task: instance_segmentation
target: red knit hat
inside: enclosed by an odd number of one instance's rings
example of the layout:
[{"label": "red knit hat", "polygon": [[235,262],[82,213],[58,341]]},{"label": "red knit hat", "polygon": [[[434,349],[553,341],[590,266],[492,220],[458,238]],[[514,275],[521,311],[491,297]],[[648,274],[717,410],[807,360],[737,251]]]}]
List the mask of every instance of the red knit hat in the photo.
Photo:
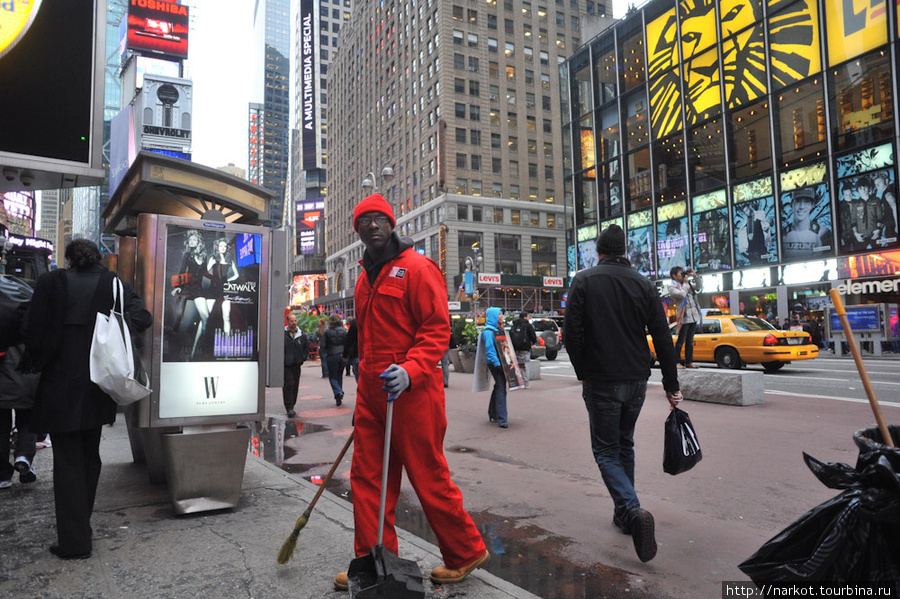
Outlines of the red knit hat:
[{"label": "red knit hat", "polygon": [[397,226],[391,205],[379,194],[374,194],[367,197],[356,206],[353,215],[353,222],[354,230],[358,231],[357,221],[360,216],[369,212],[378,212],[389,217],[392,227]]}]

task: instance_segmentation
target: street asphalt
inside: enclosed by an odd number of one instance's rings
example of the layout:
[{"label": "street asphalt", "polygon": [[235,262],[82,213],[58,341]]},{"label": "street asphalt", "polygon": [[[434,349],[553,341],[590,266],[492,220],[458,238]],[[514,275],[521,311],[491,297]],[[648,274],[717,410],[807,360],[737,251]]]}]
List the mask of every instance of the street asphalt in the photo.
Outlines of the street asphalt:
[{"label": "street asphalt", "polygon": [[[21,484],[15,474],[12,488],[0,490],[0,598],[56,599],[289,598],[315,598],[348,596],[332,587],[333,575],[346,569],[353,556],[353,506],[329,492],[324,492],[300,536],[292,562],[279,566],[275,558],[296,520],[309,504],[318,487],[248,452],[239,504],[236,508],[182,516],[175,514],[166,484],[150,484],[145,465],[134,463],[122,414],[113,426],[104,427],[101,448],[103,466],[92,523],[94,532],[93,555],[85,560],[62,561],[47,550],[56,540],[52,477],[52,449],[39,449],[34,464],[38,479],[34,484]],[[534,595],[483,570],[476,570],[462,583],[435,588],[427,579],[429,571],[443,562],[437,547],[405,531],[400,531],[400,557],[417,561],[425,579],[426,597],[439,599],[464,596],[468,599],[534,598]],[[267,389],[267,416],[284,417],[280,389]],[[328,380],[305,374],[303,382],[329,398]],[[317,364],[309,364],[310,373],[319,369]]]}]

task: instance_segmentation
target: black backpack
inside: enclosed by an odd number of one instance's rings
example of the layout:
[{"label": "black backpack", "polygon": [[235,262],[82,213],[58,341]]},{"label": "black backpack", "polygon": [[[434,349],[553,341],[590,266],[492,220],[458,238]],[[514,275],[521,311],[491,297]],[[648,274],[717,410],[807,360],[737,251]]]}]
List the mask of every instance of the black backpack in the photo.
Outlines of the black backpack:
[{"label": "black backpack", "polygon": [[526,322],[519,320],[515,322],[510,330],[510,336],[513,347],[516,351],[526,351],[530,349],[530,345],[526,328]]}]

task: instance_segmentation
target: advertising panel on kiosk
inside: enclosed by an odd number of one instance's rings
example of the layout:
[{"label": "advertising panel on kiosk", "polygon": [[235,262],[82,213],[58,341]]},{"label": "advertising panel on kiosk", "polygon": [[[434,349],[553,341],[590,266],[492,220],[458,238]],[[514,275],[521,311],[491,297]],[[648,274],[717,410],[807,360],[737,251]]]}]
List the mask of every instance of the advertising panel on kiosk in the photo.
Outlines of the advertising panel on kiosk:
[{"label": "advertising panel on kiosk", "polygon": [[266,313],[269,239],[259,227],[160,216],[157,232],[157,270],[164,280],[157,288],[162,290],[161,349],[159,353],[158,398],[151,415],[156,425],[203,424],[255,420],[262,411],[264,377]]}]

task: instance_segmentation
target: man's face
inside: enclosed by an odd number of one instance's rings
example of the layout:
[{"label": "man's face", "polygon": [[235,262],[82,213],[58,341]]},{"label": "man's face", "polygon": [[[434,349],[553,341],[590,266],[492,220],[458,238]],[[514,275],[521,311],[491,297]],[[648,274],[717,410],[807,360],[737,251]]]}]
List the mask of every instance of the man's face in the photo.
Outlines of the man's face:
[{"label": "man's face", "polygon": [[373,211],[365,213],[359,217],[357,221],[359,237],[368,250],[376,254],[382,252],[387,245],[393,231],[393,227],[388,217],[382,213]]},{"label": "man's face", "polygon": [[677,282],[679,283],[683,283],[685,276],[685,271],[683,270],[679,270],[673,275],[673,279]]},{"label": "man's face", "polygon": [[793,202],[793,208],[794,216],[800,220],[804,220],[808,219],[813,205],[811,201],[805,198],[799,198]]},{"label": "man's face", "polygon": [[297,324],[297,320],[296,316],[292,315],[291,314],[288,318],[288,328],[291,332],[295,332],[298,328]]},{"label": "man's face", "polygon": [[857,189],[861,199],[866,200],[870,197],[870,190],[868,186],[864,185],[860,185]]}]

